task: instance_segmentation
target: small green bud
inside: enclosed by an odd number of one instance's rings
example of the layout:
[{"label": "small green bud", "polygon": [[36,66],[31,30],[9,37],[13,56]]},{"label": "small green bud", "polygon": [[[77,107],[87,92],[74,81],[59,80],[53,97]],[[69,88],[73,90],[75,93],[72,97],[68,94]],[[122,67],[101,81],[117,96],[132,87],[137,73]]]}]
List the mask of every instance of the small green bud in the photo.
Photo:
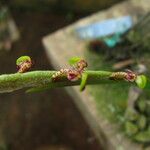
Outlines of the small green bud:
[{"label": "small green bud", "polygon": [[23,73],[28,71],[32,66],[33,65],[32,62],[31,58],[28,56],[23,56],[19,57],[16,61],[16,63],[18,70],[19,73]]},{"label": "small green bud", "polygon": [[81,60],[83,60],[79,57],[72,57],[69,61],[69,63],[71,66],[74,65]]},{"label": "small green bud", "polygon": [[28,56],[23,56],[19,57],[16,61],[16,65],[18,66],[22,63],[27,61],[30,62],[31,62],[31,58]]},{"label": "small green bud", "polygon": [[139,88],[143,89],[146,85],[147,81],[147,80],[146,76],[142,75],[141,75],[137,76],[137,77],[135,81]]}]

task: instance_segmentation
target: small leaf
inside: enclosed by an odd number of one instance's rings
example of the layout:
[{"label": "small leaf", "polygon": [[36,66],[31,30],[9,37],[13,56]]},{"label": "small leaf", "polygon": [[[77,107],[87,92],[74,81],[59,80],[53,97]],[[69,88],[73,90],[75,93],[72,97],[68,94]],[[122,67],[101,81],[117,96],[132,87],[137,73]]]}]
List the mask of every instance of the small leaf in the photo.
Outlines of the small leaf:
[{"label": "small leaf", "polygon": [[145,75],[139,75],[138,77],[137,75],[136,81],[135,81],[139,88],[143,89],[146,85],[147,81],[147,79]]},{"label": "small leaf", "polygon": [[70,66],[71,65],[74,65],[82,59],[79,57],[72,57],[69,61]]},{"label": "small leaf", "polygon": [[28,56],[23,56],[19,57],[16,61],[16,64],[17,66],[21,64],[20,63],[27,61],[31,61],[31,58]]},{"label": "small leaf", "polygon": [[83,91],[85,88],[88,76],[88,74],[87,73],[83,73],[81,79],[80,87],[80,91]]}]

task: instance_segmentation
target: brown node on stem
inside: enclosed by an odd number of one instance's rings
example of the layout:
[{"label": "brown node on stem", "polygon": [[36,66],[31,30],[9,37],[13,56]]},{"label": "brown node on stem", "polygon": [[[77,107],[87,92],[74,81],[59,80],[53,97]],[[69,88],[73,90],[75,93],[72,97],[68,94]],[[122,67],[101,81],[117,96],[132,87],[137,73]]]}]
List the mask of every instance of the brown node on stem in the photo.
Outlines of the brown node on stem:
[{"label": "brown node on stem", "polygon": [[76,81],[81,78],[83,72],[87,66],[87,62],[86,61],[82,59],[83,60],[78,61],[74,67],[72,68],[66,69],[62,69],[59,71],[58,71],[52,75],[52,81],[58,81],[62,76],[66,76],[67,79],[71,81]]},{"label": "brown node on stem", "polygon": [[128,70],[125,72],[116,72],[112,73],[110,77],[108,77],[112,80],[125,80],[130,82],[134,82],[135,81],[137,77],[136,73],[132,72],[134,71]]},{"label": "brown node on stem", "polygon": [[26,61],[27,62],[22,62],[21,64],[16,67],[18,67],[18,71],[19,73],[23,73],[29,71],[32,66],[32,62]]},{"label": "brown node on stem", "polygon": [[83,60],[80,60],[77,64],[77,69],[79,72],[83,72],[84,70],[88,65],[86,61],[82,59]]},{"label": "brown node on stem", "polygon": [[16,63],[18,70],[19,73],[23,73],[26,72],[32,67],[33,63],[33,62],[29,56],[23,56],[19,57],[16,61]]},{"label": "brown node on stem", "polygon": [[81,72],[80,74],[79,70],[73,69],[71,71],[70,69],[67,73],[67,76],[68,80],[73,81],[77,81],[80,77],[81,79]]},{"label": "brown node on stem", "polygon": [[58,71],[52,75],[52,81],[57,81],[61,78],[60,77],[64,75],[65,76],[67,76],[67,71],[68,73],[69,69],[60,69],[60,71]]}]

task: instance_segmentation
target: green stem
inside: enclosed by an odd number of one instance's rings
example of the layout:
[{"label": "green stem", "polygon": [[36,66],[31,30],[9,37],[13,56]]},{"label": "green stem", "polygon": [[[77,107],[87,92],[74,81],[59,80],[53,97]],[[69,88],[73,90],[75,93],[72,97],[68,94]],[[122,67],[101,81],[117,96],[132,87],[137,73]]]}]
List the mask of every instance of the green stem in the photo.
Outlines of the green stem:
[{"label": "green stem", "polygon": [[[11,92],[19,89],[26,88],[34,88],[45,87],[45,89],[50,88],[60,87],[69,86],[80,85],[80,80],[73,82],[74,81],[69,81],[66,77],[62,76],[61,75],[58,81],[53,81],[52,79],[52,75],[57,72],[55,71],[31,71],[33,72],[21,73],[9,74],[4,75],[0,75],[0,93]],[[112,73],[113,72],[103,71],[88,71],[90,70],[84,72],[87,73],[88,76],[86,84],[98,84],[111,83],[115,83],[117,82],[109,79],[109,78]],[[121,82],[125,83],[127,81],[122,80]]]}]

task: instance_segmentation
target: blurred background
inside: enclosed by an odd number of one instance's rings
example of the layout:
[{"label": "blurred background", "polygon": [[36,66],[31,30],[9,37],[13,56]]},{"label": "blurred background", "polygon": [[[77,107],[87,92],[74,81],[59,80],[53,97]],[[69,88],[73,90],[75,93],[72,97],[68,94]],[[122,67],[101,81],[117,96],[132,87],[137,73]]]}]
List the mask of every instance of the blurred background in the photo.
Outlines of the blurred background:
[{"label": "blurred background", "polygon": [[[99,150],[101,149],[96,139],[91,130],[70,98],[63,89],[58,89],[56,90],[50,90],[46,92],[31,94],[25,94],[23,90],[8,94],[0,94],[0,150]],[[67,0],[2,0],[0,2],[2,31],[0,45],[2,50],[0,52],[0,74],[16,72],[15,61],[20,55],[28,55],[32,57],[35,62],[33,70],[40,70],[53,69],[48,60],[41,42],[42,37],[72,23],[80,18],[87,16],[92,13],[109,7],[122,0],[120,0]],[[7,31],[5,28],[5,19],[10,18],[10,26],[12,35],[9,38]]]}]

